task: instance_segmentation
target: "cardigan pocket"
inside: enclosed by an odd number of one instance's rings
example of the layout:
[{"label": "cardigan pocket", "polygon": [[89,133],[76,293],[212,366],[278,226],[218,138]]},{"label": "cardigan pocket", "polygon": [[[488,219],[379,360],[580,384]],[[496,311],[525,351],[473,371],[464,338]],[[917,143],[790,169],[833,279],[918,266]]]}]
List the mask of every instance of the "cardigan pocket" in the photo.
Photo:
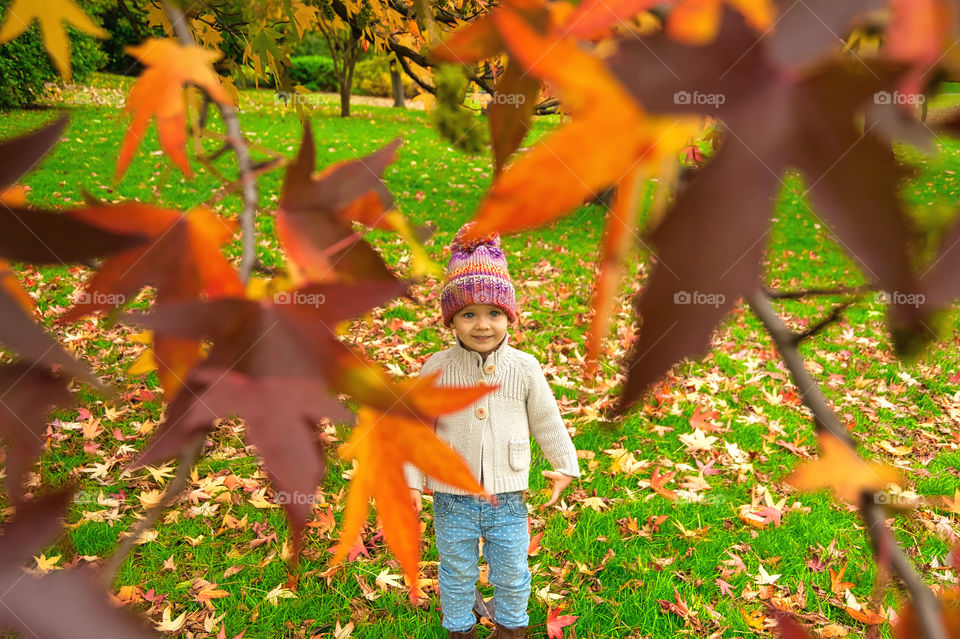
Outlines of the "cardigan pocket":
[{"label": "cardigan pocket", "polygon": [[510,439],[508,451],[509,464],[514,471],[523,471],[529,469],[531,457],[530,444],[529,439]]}]

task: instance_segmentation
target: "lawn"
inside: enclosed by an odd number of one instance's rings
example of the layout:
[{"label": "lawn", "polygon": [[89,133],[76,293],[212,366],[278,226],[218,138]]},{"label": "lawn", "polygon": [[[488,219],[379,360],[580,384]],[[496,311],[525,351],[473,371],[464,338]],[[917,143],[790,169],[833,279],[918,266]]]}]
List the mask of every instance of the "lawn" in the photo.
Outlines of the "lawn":
[{"label": "lawn", "polygon": [[[532,533],[542,536],[532,558],[531,636],[542,637],[549,605],[577,616],[576,637],[738,636],[768,632],[767,605],[793,610],[816,628],[862,635],[857,605],[884,613],[898,606],[899,591],[876,568],[856,511],[824,494],[800,494],[781,482],[794,466],[817,451],[812,422],[759,323],[742,303],[726,320],[706,358],[679,364],[660,390],[620,422],[602,420],[616,390],[619,362],[632,338],[630,298],[648,273],[648,253],[641,244],[628,265],[617,322],[606,345],[608,357],[595,379],[584,379],[581,369],[591,290],[605,210],[587,205],[546,229],[502,239],[522,314],[510,344],[538,357],[556,393],[581,457],[583,476],[559,507],[543,512],[545,459],[535,453],[530,492]],[[424,609],[409,605],[396,564],[370,520],[362,552],[342,570],[325,573],[352,468],[331,453],[294,591],[286,589],[287,528],[271,489],[236,421],[224,420],[214,430],[186,494],[125,563],[117,579],[118,598],[178,633],[215,637],[222,624],[228,637],[333,636],[338,626],[355,625],[354,637],[442,637],[436,591]],[[803,346],[807,364],[867,455],[897,465],[907,477],[906,497],[921,496],[921,507],[895,517],[894,528],[926,582],[946,586],[956,581],[955,571],[946,567],[960,509],[942,500],[960,488],[960,384],[956,312],[942,319],[942,343],[913,363],[895,359],[886,333],[882,301],[868,292],[835,324]],[[84,266],[18,270],[51,331],[131,401],[106,402],[81,390],[83,409],[56,413],[35,481],[47,485],[75,480],[81,493],[69,516],[69,533],[44,555],[59,556],[55,570],[109,555],[117,540],[172,477],[171,466],[129,472],[124,469],[163,415],[156,375],[134,376],[125,371],[145,347],[129,338],[137,331],[99,318],[53,327],[89,272]],[[109,202],[137,198],[184,211],[205,203],[227,218],[239,213],[238,197],[217,198],[217,178],[196,163],[196,179],[186,180],[160,154],[153,128],[121,183],[111,180],[126,118],[119,105],[125,80],[98,75],[94,88],[67,92],[55,100],[72,118],[60,144],[26,180],[31,205],[57,207],[80,206],[86,194]],[[423,112],[358,106],[349,120],[338,118],[332,101],[310,115],[317,141],[318,167],[371,152],[399,135],[405,140],[385,177],[400,210],[415,223],[436,225],[428,250],[442,265],[449,238],[472,215],[493,173],[488,156],[465,156],[436,135]],[[776,289],[862,285],[863,276],[807,206],[799,176],[786,177],[766,258],[767,283]],[[415,375],[423,358],[451,342],[434,301],[425,301],[439,283],[431,278],[415,287],[416,302],[396,302],[353,324],[347,338],[396,374]],[[930,154],[898,147],[901,159],[918,170],[903,192],[915,218],[925,229],[948,218],[956,201],[960,143],[940,138]],[[252,143],[291,157],[298,148],[301,128],[297,115],[262,91],[243,92],[240,120]],[[257,253],[265,266],[283,267],[270,214],[279,194],[282,170],[261,177]],[[777,303],[791,327],[802,328],[827,314],[840,297]],[[0,114],[0,139],[35,128],[56,116],[44,109]],[[399,272],[409,274],[409,250],[396,236],[377,230],[369,238]],[[437,577],[430,511],[425,508],[424,577]],[[650,487],[653,472],[675,474],[665,487],[677,496],[671,500]],[[555,117],[537,121],[528,145],[558,125]],[[345,439],[346,427],[325,430],[329,442]],[[237,173],[226,156],[215,164],[226,176]],[[699,424],[707,424],[707,439],[690,439]],[[133,305],[146,308],[151,296],[145,292]],[[223,598],[206,599],[213,583]],[[226,253],[239,256],[238,242]]]}]

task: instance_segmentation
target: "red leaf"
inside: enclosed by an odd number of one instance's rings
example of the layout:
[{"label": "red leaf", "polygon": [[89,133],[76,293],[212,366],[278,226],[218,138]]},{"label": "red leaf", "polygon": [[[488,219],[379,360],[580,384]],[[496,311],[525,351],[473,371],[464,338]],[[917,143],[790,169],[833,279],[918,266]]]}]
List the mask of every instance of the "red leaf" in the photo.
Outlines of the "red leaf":
[{"label": "red leaf", "polygon": [[561,607],[557,608],[549,608],[547,616],[546,626],[549,639],[562,639],[564,634],[563,628],[570,626],[575,624],[579,616],[573,615],[560,615]]}]

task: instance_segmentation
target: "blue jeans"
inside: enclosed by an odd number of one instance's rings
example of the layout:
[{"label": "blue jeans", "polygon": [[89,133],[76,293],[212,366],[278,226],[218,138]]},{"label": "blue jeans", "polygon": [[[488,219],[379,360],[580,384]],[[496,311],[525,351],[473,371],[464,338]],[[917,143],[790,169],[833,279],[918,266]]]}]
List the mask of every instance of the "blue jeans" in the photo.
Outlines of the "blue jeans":
[{"label": "blue jeans", "polygon": [[473,609],[475,598],[475,585],[479,577],[479,537],[484,539],[483,554],[489,566],[489,581],[494,585],[494,613],[497,623],[507,628],[526,627],[529,622],[527,611],[531,579],[527,561],[529,544],[527,512],[522,491],[496,494],[500,505],[495,506],[474,496],[435,492],[433,500],[434,525],[439,555],[439,586],[444,628],[450,631],[467,632],[475,623]]}]

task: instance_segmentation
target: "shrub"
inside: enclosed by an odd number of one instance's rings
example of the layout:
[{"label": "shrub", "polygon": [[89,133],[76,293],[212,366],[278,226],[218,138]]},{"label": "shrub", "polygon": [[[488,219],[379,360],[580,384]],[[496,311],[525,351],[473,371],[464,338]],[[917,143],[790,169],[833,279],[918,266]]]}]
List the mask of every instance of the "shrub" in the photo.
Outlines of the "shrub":
[{"label": "shrub", "polygon": [[[44,83],[58,81],[59,77],[41,40],[37,23],[15,39],[0,46],[0,109],[18,108],[34,104],[44,92]],[[81,83],[93,72],[98,70],[106,61],[106,57],[101,50],[96,39],[68,28],[74,82]],[[6,16],[9,0],[0,0],[0,15]]]},{"label": "shrub", "polygon": [[[353,94],[387,97],[392,97],[392,86],[390,74],[390,64],[388,60],[382,57],[371,57],[358,62],[354,70],[353,89]],[[401,73],[405,96],[410,98],[417,94],[415,83],[406,74]]]},{"label": "shrub", "polygon": [[339,88],[334,69],[333,61],[328,57],[317,55],[310,55],[306,56],[295,56],[291,58],[292,65],[289,72],[292,81],[296,84],[306,86],[310,91],[337,92]]}]

